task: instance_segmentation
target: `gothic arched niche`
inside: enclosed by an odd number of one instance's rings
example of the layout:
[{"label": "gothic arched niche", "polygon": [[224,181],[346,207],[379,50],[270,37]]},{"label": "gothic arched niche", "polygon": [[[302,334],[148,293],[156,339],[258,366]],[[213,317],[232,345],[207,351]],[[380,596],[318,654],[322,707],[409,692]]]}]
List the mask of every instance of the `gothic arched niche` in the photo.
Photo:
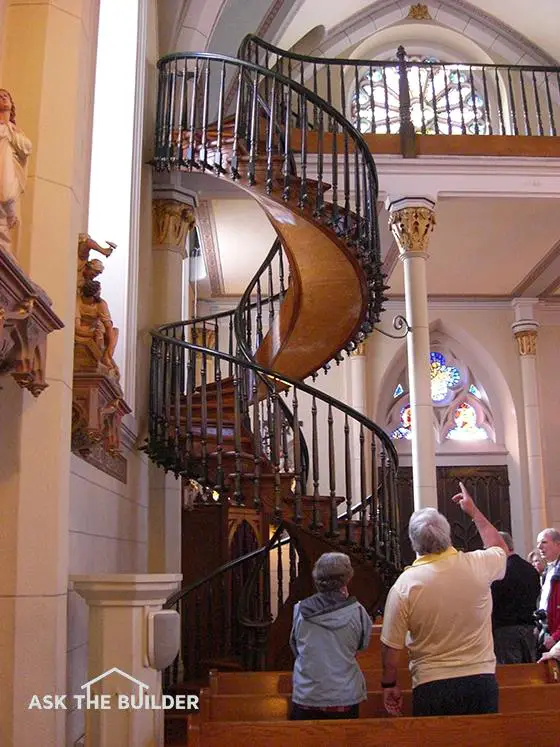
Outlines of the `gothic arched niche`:
[{"label": "gothic arched niche", "polygon": [[[440,331],[436,330],[431,333],[430,354],[431,396],[433,408],[433,424],[437,446],[447,451],[464,450],[475,445],[477,449],[492,449],[497,439],[494,413],[485,383],[478,374],[471,358],[457,341]],[[413,426],[410,405],[410,394],[406,361],[403,356],[398,356],[385,380],[383,403],[383,412],[386,430],[397,443],[410,441]]]}]

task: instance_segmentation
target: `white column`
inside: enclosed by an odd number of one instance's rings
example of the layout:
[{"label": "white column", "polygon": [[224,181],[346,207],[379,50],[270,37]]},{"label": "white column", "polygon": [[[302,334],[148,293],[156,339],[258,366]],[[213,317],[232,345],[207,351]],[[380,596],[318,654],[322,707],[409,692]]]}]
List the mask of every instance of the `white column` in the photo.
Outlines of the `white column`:
[{"label": "white column", "polygon": [[[147,660],[147,619],[150,612],[160,609],[166,600],[179,586],[182,576],[178,574],[106,574],[71,576],[75,591],[87,601],[89,609],[88,681],[97,680],[80,689],[90,703],[103,695],[108,696],[109,709],[91,708],[86,709],[86,747],[136,747],[140,745],[163,746],[163,711],[144,709],[118,709],[118,695],[137,696],[141,691],[156,703],[161,703],[161,673],[149,666]],[[101,675],[115,668],[126,674],[114,672],[98,679]],[[142,684],[137,686],[129,677]]]},{"label": "white column", "polygon": [[[184,194],[175,185],[158,185],[154,190],[154,198],[152,203],[153,321],[154,326],[181,320],[183,308],[183,263],[186,257],[187,238],[195,223],[192,197]],[[149,503],[149,532],[148,565],[150,571],[157,573],[173,573],[181,570],[181,527],[182,493],[181,480],[150,462],[149,471],[150,492]]]},{"label": "white column", "polygon": [[428,238],[435,224],[434,210],[435,202],[428,198],[404,198],[395,200],[386,200],[389,213],[389,225],[398,245],[400,258],[404,266],[406,317],[411,329],[407,337],[408,378],[409,382],[412,428],[412,456],[414,505],[416,510],[425,507],[437,507],[437,490],[435,460],[435,441],[433,423],[433,408],[431,396],[430,362],[430,348],[426,267]]},{"label": "white column", "polygon": [[[348,363],[349,368],[348,405],[365,416],[366,413],[366,343],[360,343],[351,354]],[[351,425],[352,461],[352,492],[354,505],[361,500],[360,447],[360,424],[352,421]],[[370,455],[365,454],[366,463]],[[344,505],[341,510],[346,510]]]},{"label": "white column", "polygon": [[536,358],[538,323],[533,317],[533,307],[538,301],[534,299],[516,299],[512,302],[516,321],[511,325],[517,344],[520,360],[522,380],[529,489],[529,496],[531,519],[531,535],[534,539],[540,531],[548,526],[546,508],[540,410],[538,390],[538,375]]}]

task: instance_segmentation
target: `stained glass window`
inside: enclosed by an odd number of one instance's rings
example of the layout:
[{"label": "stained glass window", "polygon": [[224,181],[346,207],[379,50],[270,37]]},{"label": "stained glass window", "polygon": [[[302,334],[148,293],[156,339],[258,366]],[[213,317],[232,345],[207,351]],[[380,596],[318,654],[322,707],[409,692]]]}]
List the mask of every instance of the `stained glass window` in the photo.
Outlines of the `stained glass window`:
[{"label": "stained glass window", "polygon": [[482,395],[479,389],[473,384],[472,383],[469,387],[469,393],[473,395],[479,399],[482,399]]},{"label": "stained glass window", "polygon": [[455,426],[447,433],[447,438],[452,440],[465,441],[487,440],[488,436],[487,431],[477,425],[477,414],[475,408],[467,402],[462,402],[456,409],[454,413],[454,418]]},{"label": "stained glass window", "polygon": [[391,435],[393,439],[400,439],[404,438],[409,439],[411,438],[411,430],[412,426],[411,415],[411,409],[409,403],[400,409],[400,425],[393,431]]},{"label": "stained glass window", "polygon": [[431,397],[433,402],[438,403],[443,401],[447,396],[449,391],[458,387],[461,382],[461,374],[458,368],[447,365],[445,356],[439,352],[430,352],[431,378]]},{"label": "stained glass window", "polygon": [[[477,83],[468,67],[457,65],[441,65],[437,59],[428,57],[409,57],[408,62],[434,63],[428,66],[412,66],[408,68],[408,79],[411,107],[411,118],[416,132],[427,134],[486,134],[488,126],[487,110],[482,97],[477,91]],[[352,100],[351,109],[353,122],[361,132],[384,133],[398,133],[400,128],[399,79],[398,67],[394,66],[372,67],[361,79]]]},{"label": "stained glass window", "polygon": [[395,389],[393,394],[393,398],[396,398],[403,394],[404,390],[402,385],[400,384],[398,384]]}]

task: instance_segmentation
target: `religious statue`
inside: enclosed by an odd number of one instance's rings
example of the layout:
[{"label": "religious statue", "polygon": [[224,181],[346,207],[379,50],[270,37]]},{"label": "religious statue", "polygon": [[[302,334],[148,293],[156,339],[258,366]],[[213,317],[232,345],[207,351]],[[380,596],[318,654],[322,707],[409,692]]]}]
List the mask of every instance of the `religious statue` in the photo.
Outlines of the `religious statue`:
[{"label": "religious statue", "polygon": [[4,89],[0,89],[0,247],[8,250],[12,248],[11,230],[15,228],[19,222],[18,211],[20,197],[24,190],[27,176],[27,162],[33,146],[30,141],[16,125],[16,109],[10,93]]},{"label": "religious statue", "polygon": [[[98,259],[89,259],[90,251],[95,250],[107,257],[111,255],[116,245],[108,241],[108,247],[102,247],[86,234],[80,234],[78,248],[78,265],[75,325],[75,344],[77,348],[85,348],[88,352],[88,357],[102,366],[107,374],[118,381],[121,375],[113,356],[118,339],[118,329],[114,327],[107,303],[101,296],[101,285],[96,279],[104,270],[104,264]],[[81,365],[84,359],[80,357]]]}]

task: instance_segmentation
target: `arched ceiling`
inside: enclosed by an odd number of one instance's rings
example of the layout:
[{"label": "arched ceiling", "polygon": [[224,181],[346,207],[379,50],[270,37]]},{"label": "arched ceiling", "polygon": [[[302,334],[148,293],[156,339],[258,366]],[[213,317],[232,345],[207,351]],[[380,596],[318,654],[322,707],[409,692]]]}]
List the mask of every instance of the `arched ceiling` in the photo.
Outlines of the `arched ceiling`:
[{"label": "arched ceiling", "polygon": [[[433,16],[443,4],[448,10],[453,6],[463,9],[469,9],[493,16],[499,21],[513,29],[556,59],[560,61],[560,17],[558,0],[492,0],[455,0],[451,2],[441,3],[436,0],[425,3]],[[374,2],[370,0],[345,0],[345,2],[326,2],[322,0],[300,0],[293,9],[291,19],[276,40],[278,46],[287,49],[317,24],[318,20],[326,27],[328,33],[333,27],[343,23],[351,16],[369,7],[373,10],[377,7],[386,6],[388,10],[391,4],[401,9],[408,9],[414,3],[399,0],[392,3],[385,0]]]}]

